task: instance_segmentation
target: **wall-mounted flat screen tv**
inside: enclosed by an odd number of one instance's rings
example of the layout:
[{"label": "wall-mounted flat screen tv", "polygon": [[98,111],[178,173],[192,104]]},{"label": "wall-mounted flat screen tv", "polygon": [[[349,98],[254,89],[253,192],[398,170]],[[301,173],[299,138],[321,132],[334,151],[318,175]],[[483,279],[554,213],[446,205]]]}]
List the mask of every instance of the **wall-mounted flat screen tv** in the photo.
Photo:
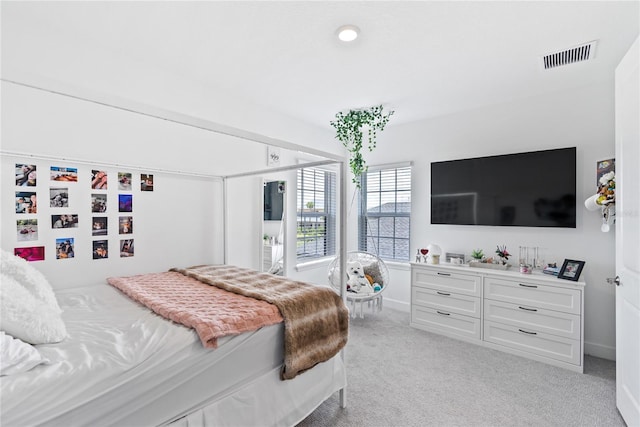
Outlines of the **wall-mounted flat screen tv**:
[{"label": "wall-mounted flat screen tv", "polygon": [[566,148],[494,156],[435,162],[431,163],[431,224],[542,227],[576,228],[576,147]]}]

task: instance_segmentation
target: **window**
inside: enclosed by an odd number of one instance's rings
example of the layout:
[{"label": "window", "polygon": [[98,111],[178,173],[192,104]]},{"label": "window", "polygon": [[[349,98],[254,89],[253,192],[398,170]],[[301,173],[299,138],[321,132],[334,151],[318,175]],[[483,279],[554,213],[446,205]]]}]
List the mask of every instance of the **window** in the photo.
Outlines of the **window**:
[{"label": "window", "polygon": [[335,241],[336,219],[336,173],[310,168],[303,168],[298,170],[297,175],[297,259],[300,261],[332,255],[335,255],[336,245]]},{"label": "window", "polygon": [[384,259],[402,261],[409,261],[409,249],[411,198],[411,166],[400,167],[371,170],[362,176],[359,223],[359,250],[375,254]]}]

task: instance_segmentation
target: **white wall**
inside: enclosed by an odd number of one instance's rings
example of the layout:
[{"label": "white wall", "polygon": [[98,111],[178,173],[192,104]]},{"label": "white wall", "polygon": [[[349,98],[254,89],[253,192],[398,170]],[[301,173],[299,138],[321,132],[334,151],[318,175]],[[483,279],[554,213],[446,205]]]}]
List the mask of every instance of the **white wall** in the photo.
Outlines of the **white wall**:
[{"label": "white wall", "polygon": [[[601,233],[598,213],[585,211],[581,202],[596,191],[596,161],[614,156],[614,131],[613,84],[608,82],[577,90],[538,97],[399,126],[391,126],[378,136],[378,149],[367,158],[370,165],[413,160],[411,231],[411,254],[430,243],[437,243],[445,251],[470,253],[472,249],[483,248],[486,253],[494,253],[496,245],[506,244],[511,253],[517,253],[519,246],[538,246],[545,261],[562,263],[565,258],[587,261],[580,279],[587,282],[585,294],[585,348],[587,353],[613,359],[615,355],[614,288],[605,282],[605,278],[614,276],[614,233]],[[471,226],[430,225],[430,163],[435,161],[567,147],[577,146],[577,227],[573,229]],[[387,290],[386,299],[391,305],[408,310],[410,273],[405,267],[392,271],[393,285]],[[506,179],[497,170],[495,179]],[[505,177],[516,181],[521,177]]]},{"label": "white wall", "polygon": [[[70,97],[9,83],[2,82],[2,118],[7,127],[3,132],[2,149],[42,155],[58,156],[63,154],[74,159],[99,159],[104,162],[150,167],[211,175],[224,175],[266,167],[267,147],[262,144],[185,125]],[[40,129],[49,129],[63,136],[62,140],[41,139]]]},{"label": "white wall", "polygon": [[[107,171],[110,183],[107,190],[99,191],[90,189],[92,165],[86,164],[2,156],[2,232],[1,245],[4,250],[11,252],[17,247],[45,246],[45,260],[33,262],[34,267],[43,272],[56,289],[104,283],[106,277],[165,271],[172,267],[179,267],[221,261],[221,250],[210,243],[214,240],[215,222],[212,215],[202,215],[203,211],[215,213],[214,202],[215,194],[219,192],[220,183],[209,179],[154,173],[154,192],[140,192],[139,175],[147,171],[112,167],[98,169]],[[38,214],[16,214],[12,202],[16,191],[35,191],[38,197]],[[16,163],[36,164],[38,178],[36,187],[15,187],[14,172]],[[17,219],[38,219],[38,239],[31,241],[17,241],[16,223]],[[79,180],[75,183],[64,183],[49,180],[49,170],[51,166],[77,167]],[[69,208],[53,208],[49,206],[49,190],[52,186],[69,188]],[[75,242],[75,258],[56,260],[55,241],[60,238],[73,238]],[[78,214],[78,228],[52,229],[51,215]],[[108,239],[109,258],[92,260],[92,241]],[[107,195],[107,210],[105,214],[91,212],[91,193],[102,193]],[[108,218],[108,236],[92,236],[92,220],[94,216]],[[130,191],[118,191],[116,177],[118,172],[131,172],[135,183]],[[133,194],[133,211],[129,213],[118,213],[118,194]],[[135,252],[133,257],[121,258],[118,250],[120,239],[134,239]],[[131,216],[133,220],[133,234],[118,235],[118,216]]]},{"label": "white wall", "polygon": [[[121,164],[140,167],[99,165],[44,158],[26,158],[2,154],[1,219],[1,247],[12,253],[15,247],[45,246],[45,260],[32,263],[45,274],[56,288],[102,283],[109,276],[162,271],[175,266],[185,266],[210,262],[222,262],[222,241],[214,237],[222,231],[222,185],[219,179],[154,171],[154,192],[140,192],[139,173],[150,173],[145,167],[158,167],[158,160],[168,159],[166,165],[189,172],[189,163],[176,163],[171,150],[198,149],[197,144],[209,137],[201,131],[168,122],[30,89],[6,86],[3,82],[2,103],[2,150],[6,152],[25,152],[43,154],[58,158],[86,159],[98,162],[115,159]],[[91,169],[106,170],[109,175],[108,200],[109,244],[110,254],[108,259],[92,260],[92,241],[105,238],[91,235],[91,217],[100,215],[91,213],[91,193],[101,193],[90,188]],[[15,191],[22,189],[15,186],[15,163],[37,164],[38,180],[35,190],[39,199],[38,214],[20,215],[15,213]],[[22,242],[17,241],[16,219],[37,218],[39,228],[38,241]],[[49,180],[50,166],[73,167],[78,169],[78,182],[65,184]],[[76,246],[74,259],[55,260],[55,238],[74,237]],[[68,187],[70,195],[69,208],[49,208],[49,191],[50,187]],[[52,230],[51,214],[77,214],[79,218],[78,228]],[[133,213],[127,214],[117,212],[118,193],[133,193]],[[132,172],[134,183],[131,192],[119,192],[116,185],[118,172]],[[117,247],[123,238],[134,238],[135,254],[132,258],[120,258]],[[117,226],[120,215],[133,217],[133,234],[119,236]]]},{"label": "white wall", "polygon": [[262,177],[258,176],[236,178],[227,180],[227,224],[228,236],[227,263],[234,265],[260,270],[262,243],[262,212],[263,208],[262,201]]}]

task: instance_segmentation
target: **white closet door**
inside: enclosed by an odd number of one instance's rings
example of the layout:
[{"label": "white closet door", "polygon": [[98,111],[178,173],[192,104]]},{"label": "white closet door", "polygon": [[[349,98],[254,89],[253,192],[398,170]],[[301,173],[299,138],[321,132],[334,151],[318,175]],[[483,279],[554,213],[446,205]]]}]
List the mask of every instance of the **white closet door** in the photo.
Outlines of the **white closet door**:
[{"label": "white closet door", "polygon": [[639,106],[640,80],[639,68],[640,38],[638,38],[617,68],[615,77],[616,153],[616,271],[618,278],[616,289],[616,402],[619,410],[628,426],[640,426],[640,240],[640,172],[640,110]]}]

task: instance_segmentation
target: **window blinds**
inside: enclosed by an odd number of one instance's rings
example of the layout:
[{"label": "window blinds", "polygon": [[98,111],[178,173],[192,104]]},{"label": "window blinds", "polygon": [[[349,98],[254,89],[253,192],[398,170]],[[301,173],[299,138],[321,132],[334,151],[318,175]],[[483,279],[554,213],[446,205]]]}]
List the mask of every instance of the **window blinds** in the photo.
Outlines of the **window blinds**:
[{"label": "window blinds", "polygon": [[409,261],[409,250],[411,198],[411,166],[396,167],[374,170],[363,175],[359,208],[359,250],[375,254],[384,259],[403,261]]},{"label": "window blinds", "polygon": [[336,246],[336,174],[332,172],[309,168],[298,169],[297,176],[298,183],[297,198],[297,256],[298,260],[322,257],[335,254]]}]

